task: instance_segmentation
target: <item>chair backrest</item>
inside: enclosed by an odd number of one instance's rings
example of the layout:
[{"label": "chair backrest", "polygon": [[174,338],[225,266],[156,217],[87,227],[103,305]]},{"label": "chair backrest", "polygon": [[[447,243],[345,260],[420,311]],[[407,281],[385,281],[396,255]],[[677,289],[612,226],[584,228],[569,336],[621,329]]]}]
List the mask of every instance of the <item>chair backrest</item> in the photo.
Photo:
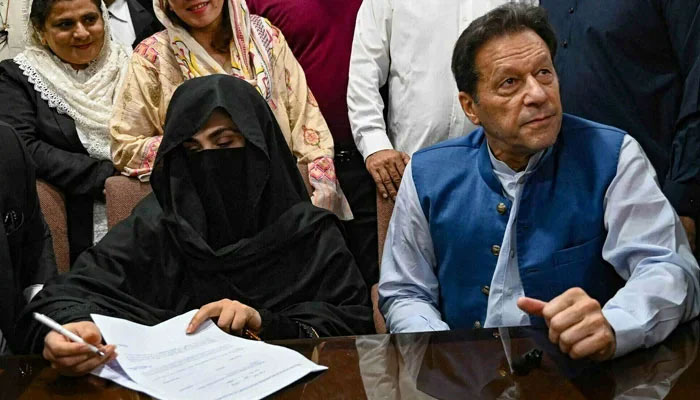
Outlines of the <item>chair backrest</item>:
[{"label": "chair backrest", "polygon": [[146,182],[142,182],[137,179],[124,176],[115,176],[108,178],[105,182],[105,186],[106,208],[108,227],[110,229],[129,216],[136,205],[152,191],[150,183]]},{"label": "chair backrest", "polygon": [[[394,205],[392,201],[384,199],[378,192],[376,197],[377,213],[378,252],[378,265],[381,270],[381,263],[386,236]],[[371,296],[373,307],[373,315],[375,327],[377,333],[387,333],[386,325],[384,318],[379,309],[378,302],[378,284],[374,284],[371,289]]]},{"label": "chair backrest", "polygon": [[313,188],[310,183],[308,169],[308,165],[306,164],[297,164],[297,166],[302,177],[306,188],[309,195],[312,195],[313,191]]},{"label": "chair backrest", "polygon": [[390,220],[393,212],[394,202],[384,198],[377,194],[377,219],[378,241],[378,251],[379,265],[381,265],[381,261],[383,254],[384,245]]},{"label": "chair backrest", "polygon": [[[105,183],[105,188],[108,225],[110,229],[118,223],[128,217],[137,204],[152,191],[150,183],[145,183],[133,178],[123,176],[109,177]],[[307,164],[297,164],[298,168],[310,195],[313,191],[309,181]]]},{"label": "chair backrest", "polygon": [[58,270],[60,273],[68,271],[70,266],[70,261],[68,237],[67,222],[67,215],[64,196],[57,188],[42,180],[37,179],[36,186],[42,212],[51,232],[55,256]]}]

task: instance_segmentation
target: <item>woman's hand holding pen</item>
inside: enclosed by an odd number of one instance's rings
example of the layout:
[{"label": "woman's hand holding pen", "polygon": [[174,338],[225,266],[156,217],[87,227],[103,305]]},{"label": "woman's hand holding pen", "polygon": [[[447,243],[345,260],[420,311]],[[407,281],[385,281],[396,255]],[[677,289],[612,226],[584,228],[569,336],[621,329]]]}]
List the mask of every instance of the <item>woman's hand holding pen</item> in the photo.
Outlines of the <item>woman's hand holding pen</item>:
[{"label": "woman's hand holding pen", "polygon": [[99,329],[93,322],[87,321],[64,324],[63,328],[78,335],[86,342],[95,346],[103,352],[106,356],[102,357],[90,350],[87,344],[73,342],[59,333],[51,330],[45,337],[44,344],[43,357],[51,363],[52,368],[57,369],[61,374],[71,376],[78,376],[86,374],[98,367],[110,361],[114,360],[117,356],[114,345],[109,345],[105,346],[101,344],[102,338]]},{"label": "woman's hand holding pen", "polygon": [[239,302],[226,299],[204,305],[193,317],[187,329],[187,334],[194,333],[201,323],[210,318],[218,317],[217,325],[226,332],[241,335],[244,328],[249,329],[254,334],[260,331],[262,324],[260,314],[253,308]]}]

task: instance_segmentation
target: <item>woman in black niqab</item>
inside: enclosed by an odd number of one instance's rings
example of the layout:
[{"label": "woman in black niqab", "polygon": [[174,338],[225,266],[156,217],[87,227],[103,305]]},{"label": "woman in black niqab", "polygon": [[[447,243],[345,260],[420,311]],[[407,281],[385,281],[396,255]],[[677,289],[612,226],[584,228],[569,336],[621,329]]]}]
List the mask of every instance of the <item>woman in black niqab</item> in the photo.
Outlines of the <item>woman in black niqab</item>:
[{"label": "woman in black niqab", "polygon": [[[371,308],[367,288],[340,231],[340,223],[333,214],[312,205],[293,157],[271,112],[262,97],[246,82],[223,74],[188,80],[176,90],[169,107],[162,141],[151,178],[153,192],[136,207],[130,217],[112,229],[101,242],[81,255],[70,272],[50,281],[25,310],[16,328],[25,336],[23,349],[28,352],[40,352],[47,330],[31,318],[31,312],[42,312],[62,324],[90,320],[90,313],[115,316],[144,324],[152,325],[188,311],[224,299],[236,300],[258,311],[262,322],[259,334],[263,339],[297,338],[371,333],[373,329]],[[206,123],[215,111],[227,113],[245,139],[245,147],[220,150],[189,151],[185,145]]]}]

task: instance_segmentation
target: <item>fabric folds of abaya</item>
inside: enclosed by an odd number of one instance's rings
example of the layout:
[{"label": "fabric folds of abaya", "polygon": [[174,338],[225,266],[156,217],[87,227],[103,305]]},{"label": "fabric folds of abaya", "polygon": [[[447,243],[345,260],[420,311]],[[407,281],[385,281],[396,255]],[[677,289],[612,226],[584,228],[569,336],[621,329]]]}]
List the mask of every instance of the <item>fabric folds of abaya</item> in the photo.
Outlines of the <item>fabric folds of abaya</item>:
[{"label": "fabric folds of abaya", "polygon": [[[269,108],[257,91],[244,81],[223,75],[213,75],[187,81],[175,91],[168,111],[164,134],[151,179],[154,193],[139,204],[129,218],[114,228],[100,243],[83,254],[70,272],[50,282],[25,311],[18,325],[26,338],[23,349],[28,352],[41,352],[46,329],[33,321],[30,312],[41,312],[63,324],[88,319],[90,312],[111,315],[151,325],[211,302],[226,298],[239,301],[259,310],[263,323],[261,337],[268,339],[307,337],[315,332],[322,336],[370,333],[373,329],[371,308],[367,288],[341,233],[339,220],[331,213],[312,205],[294,159]],[[236,162],[227,162],[220,150],[207,150],[193,156],[181,145],[205,124],[212,112],[217,109],[228,113],[246,140],[246,145],[235,157],[242,156],[239,165],[245,172],[236,185],[245,193],[233,197],[240,203],[227,205],[245,212],[210,209],[211,187],[205,195],[195,183],[202,178],[190,164],[212,157],[219,158],[220,168],[235,168]],[[215,213],[239,220],[230,234],[241,239],[225,245],[210,237],[208,222]],[[219,186],[220,198],[231,198],[231,194]],[[226,179],[227,172],[212,179]]]},{"label": "fabric folds of abaya", "polygon": [[43,283],[57,273],[50,233],[40,210],[35,181],[34,168],[30,158],[19,137],[10,126],[0,122],[0,305],[0,329],[7,340],[12,350],[17,350],[16,339],[13,330],[14,323],[26,303],[23,291],[32,285]]}]

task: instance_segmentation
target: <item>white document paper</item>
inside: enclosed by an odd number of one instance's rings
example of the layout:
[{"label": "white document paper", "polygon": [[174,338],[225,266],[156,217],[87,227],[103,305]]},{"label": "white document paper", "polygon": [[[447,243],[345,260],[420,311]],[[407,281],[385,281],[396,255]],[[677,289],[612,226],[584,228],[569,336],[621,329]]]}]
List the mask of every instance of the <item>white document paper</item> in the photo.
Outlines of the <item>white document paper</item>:
[{"label": "white document paper", "polygon": [[223,332],[210,319],[202,324],[194,334],[186,335],[186,328],[197,310],[193,310],[152,327],[145,326],[121,319],[94,314],[91,315],[107,343],[116,345],[118,354],[117,365],[109,365],[93,372],[97,375],[158,398],[167,399],[258,399],[269,395],[311,373],[328,369],[314,363],[295,351],[282,347],[236,337]]},{"label": "white document paper", "polygon": [[115,359],[107,364],[103,365],[90,372],[91,374],[110,380],[120,385],[133,390],[146,393],[146,389],[140,386],[130,378],[124,371]]}]

